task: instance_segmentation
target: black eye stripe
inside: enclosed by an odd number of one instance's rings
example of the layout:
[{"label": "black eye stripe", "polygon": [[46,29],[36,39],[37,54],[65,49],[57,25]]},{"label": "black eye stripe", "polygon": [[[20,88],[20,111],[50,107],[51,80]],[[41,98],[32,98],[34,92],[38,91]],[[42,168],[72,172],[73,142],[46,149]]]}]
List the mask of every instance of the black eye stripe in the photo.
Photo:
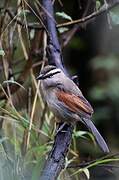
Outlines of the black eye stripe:
[{"label": "black eye stripe", "polygon": [[43,79],[49,78],[56,74],[60,73],[60,71],[56,71],[58,72],[50,73],[49,74],[44,76]]}]

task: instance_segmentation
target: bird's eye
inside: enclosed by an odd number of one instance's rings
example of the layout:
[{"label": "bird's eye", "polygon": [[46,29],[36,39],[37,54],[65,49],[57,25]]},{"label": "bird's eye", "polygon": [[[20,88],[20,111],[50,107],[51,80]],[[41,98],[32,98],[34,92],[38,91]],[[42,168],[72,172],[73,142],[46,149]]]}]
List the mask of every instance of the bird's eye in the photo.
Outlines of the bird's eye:
[{"label": "bird's eye", "polygon": [[50,78],[54,75],[53,74],[48,77],[49,78]]},{"label": "bird's eye", "polygon": [[60,73],[60,71],[56,71],[58,72],[51,73],[46,75],[45,78],[50,78],[56,74]]}]

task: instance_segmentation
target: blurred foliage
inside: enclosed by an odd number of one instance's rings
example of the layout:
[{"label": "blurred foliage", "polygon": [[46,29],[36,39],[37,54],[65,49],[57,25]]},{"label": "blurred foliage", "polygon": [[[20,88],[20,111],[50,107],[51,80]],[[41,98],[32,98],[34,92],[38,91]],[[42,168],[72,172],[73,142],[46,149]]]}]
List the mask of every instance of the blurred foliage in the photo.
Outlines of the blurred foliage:
[{"label": "blurred foliage", "polygon": [[112,21],[113,25],[119,25],[119,7],[115,7],[111,12],[110,10],[110,14]]},{"label": "blurred foliage", "polygon": [[111,55],[107,57],[98,57],[92,60],[90,64],[92,68],[94,74],[96,74],[95,78],[94,76],[95,86],[91,89],[90,96],[95,100],[104,100],[108,98],[113,101],[118,103],[119,99],[118,88],[119,90],[119,80],[118,82],[119,74],[119,63],[118,58],[115,57]]}]

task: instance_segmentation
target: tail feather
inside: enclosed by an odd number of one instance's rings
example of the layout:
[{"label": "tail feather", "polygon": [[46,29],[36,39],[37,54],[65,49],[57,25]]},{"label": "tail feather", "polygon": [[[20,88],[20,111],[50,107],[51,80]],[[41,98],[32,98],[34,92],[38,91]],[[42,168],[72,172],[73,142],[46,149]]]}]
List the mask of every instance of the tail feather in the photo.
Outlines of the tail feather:
[{"label": "tail feather", "polygon": [[105,153],[109,153],[109,150],[107,145],[105,141],[99,132],[96,128],[92,121],[88,119],[84,118],[83,117],[82,121],[92,133],[94,136],[99,146],[103,151]]}]

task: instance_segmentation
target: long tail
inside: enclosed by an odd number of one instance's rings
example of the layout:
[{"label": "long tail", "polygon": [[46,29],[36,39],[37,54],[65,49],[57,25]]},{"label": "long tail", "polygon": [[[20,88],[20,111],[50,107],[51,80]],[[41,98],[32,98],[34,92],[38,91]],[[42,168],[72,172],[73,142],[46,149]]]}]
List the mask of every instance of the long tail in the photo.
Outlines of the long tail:
[{"label": "long tail", "polygon": [[109,153],[109,150],[107,145],[105,141],[99,132],[96,128],[92,121],[89,119],[83,118],[82,121],[92,133],[94,136],[99,146],[103,151],[105,153]]}]

